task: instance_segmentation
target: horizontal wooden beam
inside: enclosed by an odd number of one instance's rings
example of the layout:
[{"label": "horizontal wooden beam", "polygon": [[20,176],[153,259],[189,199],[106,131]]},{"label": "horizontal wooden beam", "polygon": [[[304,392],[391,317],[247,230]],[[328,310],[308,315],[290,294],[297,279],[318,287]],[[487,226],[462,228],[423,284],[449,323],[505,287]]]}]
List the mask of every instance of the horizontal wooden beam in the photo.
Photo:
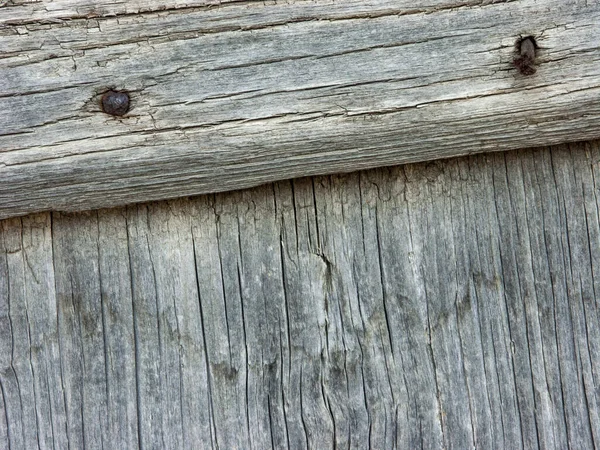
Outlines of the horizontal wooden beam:
[{"label": "horizontal wooden beam", "polygon": [[[161,12],[143,1],[98,3],[80,0],[61,0],[0,6],[0,218],[44,210],[79,210],[243,188],[285,178],[339,172],[481,152],[540,146],[600,137],[600,3],[557,0],[504,2],[444,0],[299,1],[284,4],[268,2],[187,2],[183,9],[176,1],[161,2]],[[538,45],[534,75],[523,75],[513,66],[517,39],[533,35]],[[100,96],[109,89],[126,90],[131,95],[131,108],[125,116],[114,118],[100,109]]]}]

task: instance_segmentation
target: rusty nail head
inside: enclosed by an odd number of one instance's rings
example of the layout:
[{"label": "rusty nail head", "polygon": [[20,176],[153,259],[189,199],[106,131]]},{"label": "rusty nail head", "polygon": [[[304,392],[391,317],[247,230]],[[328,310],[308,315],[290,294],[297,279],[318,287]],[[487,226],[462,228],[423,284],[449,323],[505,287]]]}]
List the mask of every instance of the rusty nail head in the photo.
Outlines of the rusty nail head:
[{"label": "rusty nail head", "polygon": [[110,90],[103,94],[101,100],[101,104],[103,112],[111,115],[118,116],[122,116],[128,112],[130,104],[130,97],[126,92]]}]

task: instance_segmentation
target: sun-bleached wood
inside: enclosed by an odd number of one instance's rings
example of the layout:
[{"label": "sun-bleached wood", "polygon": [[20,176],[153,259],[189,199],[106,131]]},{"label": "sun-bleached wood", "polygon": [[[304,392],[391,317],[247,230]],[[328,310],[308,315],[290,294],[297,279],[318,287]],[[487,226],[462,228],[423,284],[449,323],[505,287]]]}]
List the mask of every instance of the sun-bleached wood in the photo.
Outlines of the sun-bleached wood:
[{"label": "sun-bleached wood", "polygon": [[[0,218],[45,210],[80,210],[242,188],[291,177],[339,172],[458,155],[577,141],[600,137],[600,4],[595,1],[542,0],[496,1],[432,0],[355,0],[178,2],[60,0],[49,2],[0,2]],[[538,72],[531,77],[520,76],[512,65],[516,39],[526,35],[534,35],[538,43]],[[110,88],[130,90],[133,107],[127,116],[116,119],[99,111],[99,94]]]},{"label": "sun-bleached wood", "polygon": [[45,213],[0,221],[0,448],[254,449],[414,449],[592,449],[600,446],[600,274],[600,204],[596,180],[600,178],[600,146],[598,142],[545,149],[489,154],[354,173],[278,182],[250,190],[83,213]]}]

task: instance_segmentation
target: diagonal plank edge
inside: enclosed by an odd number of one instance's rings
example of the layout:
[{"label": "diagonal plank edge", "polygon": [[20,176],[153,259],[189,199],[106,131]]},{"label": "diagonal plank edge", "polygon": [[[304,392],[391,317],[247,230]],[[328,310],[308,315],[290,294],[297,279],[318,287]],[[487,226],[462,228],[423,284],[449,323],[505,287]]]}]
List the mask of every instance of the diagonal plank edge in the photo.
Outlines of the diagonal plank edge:
[{"label": "diagonal plank edge", "polygon": [[[599,2],[563,1],[462,2],[458,1],[301,1],[284,4],[257,2],[226,2],[215,8],[208,2],[188,3],[189,9],[168,1],[164,11],[153,11],[140,0],[122,5],[108,2],[95,9],[76,0],[20,5],[0,9],[0,219],[45,210],[83,210],[243,188],[287,178],[341,172],[483,152],[516,149],[600,138],[600,6]],[[512,65],[518,38],[532,34],[538,44],[535,75],[523,76]],[[103,113],[98,102],[103,92],[112,88],[130,92],[132,108],[118,119]],[[47,20],[39,13],[40,5],[50,8]]]}]

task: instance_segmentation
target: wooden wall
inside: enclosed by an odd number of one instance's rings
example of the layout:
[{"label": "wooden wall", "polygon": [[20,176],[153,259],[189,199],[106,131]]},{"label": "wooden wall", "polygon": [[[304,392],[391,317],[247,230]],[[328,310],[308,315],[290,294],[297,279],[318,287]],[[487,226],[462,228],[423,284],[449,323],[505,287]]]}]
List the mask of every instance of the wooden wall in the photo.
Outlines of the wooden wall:
[{"label": "wooden wall", "polygon": [[600,174],[600,144],[591,143],[500,153],[338,175],[279,182],[244,191],[82,213],[44,213],[0,221],[0,448],[24,449],[145,448],[298,449],[351,448],[465,448],[587,449],[600,446],[600,203],[596,181]]}]

